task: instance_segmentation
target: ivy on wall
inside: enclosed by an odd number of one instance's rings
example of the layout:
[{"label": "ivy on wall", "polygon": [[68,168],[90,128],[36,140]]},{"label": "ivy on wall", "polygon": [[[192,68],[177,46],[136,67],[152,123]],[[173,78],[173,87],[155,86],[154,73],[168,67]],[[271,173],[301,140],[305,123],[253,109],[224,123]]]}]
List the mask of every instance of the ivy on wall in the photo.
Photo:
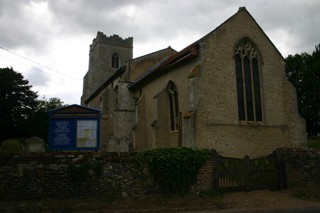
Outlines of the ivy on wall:
[{"label": "ivy on wall", "polygon": [[182,148],[162,148],[150,150],[145,151],[137,154],[136,159],[139,164],[147,167],[152,175],[159,188],[162,193],[185,193],[189,191],[191,187],[197,180],[197,175],[200,169],[209,158],[209,150],[205,149],[196,149],[184,147]]}]

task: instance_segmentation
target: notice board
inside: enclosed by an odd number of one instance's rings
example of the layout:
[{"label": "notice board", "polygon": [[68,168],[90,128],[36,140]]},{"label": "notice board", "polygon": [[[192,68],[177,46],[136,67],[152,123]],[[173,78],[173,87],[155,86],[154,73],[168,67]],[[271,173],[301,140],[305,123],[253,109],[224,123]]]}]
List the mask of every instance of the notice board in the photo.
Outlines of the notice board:
[{"label": "notice board", "polygon": [[85,107],[78,105],[73,105],[49,111],[49,141],[48,146],[49,150],[98,150],[100,147],[99,139],[100,131],[100,111],[95,109]]}]

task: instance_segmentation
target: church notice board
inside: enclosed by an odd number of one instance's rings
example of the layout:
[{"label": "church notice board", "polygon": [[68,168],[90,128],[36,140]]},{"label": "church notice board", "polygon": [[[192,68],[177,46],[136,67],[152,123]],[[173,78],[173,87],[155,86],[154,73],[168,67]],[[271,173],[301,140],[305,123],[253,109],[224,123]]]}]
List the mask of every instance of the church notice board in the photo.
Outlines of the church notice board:
[{"label": "church notice board", "polygon": [[48,146],[49,150],[98,150],[100,146],[99,137],[100,121],[99,117],[101,115],[99,110],[89,108],[78,105],[73,105],[49,111],[49,142]]}]

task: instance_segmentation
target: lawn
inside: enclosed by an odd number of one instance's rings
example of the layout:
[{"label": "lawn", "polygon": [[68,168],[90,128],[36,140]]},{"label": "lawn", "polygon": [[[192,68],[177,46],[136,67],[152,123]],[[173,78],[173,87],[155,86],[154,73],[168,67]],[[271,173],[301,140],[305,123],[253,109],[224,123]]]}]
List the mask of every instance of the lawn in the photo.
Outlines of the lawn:
[{"label": "lawn", "polygon": [[320,138],[318,137],[319,138],[309,139],[308,142],[308,147],[311,148],[319,150],[320,148]]}]

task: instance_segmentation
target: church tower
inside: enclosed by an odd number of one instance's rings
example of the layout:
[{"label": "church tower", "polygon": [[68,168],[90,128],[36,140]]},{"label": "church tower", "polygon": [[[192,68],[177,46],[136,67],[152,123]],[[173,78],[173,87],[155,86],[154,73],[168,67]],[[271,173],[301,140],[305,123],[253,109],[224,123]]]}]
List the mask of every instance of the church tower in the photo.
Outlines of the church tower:
[{"label": "church tower", "polygon": [[117,69],[126,64],[125,63],[133,58],[133,38],[131,37],[123,39],[117,35],[113,35],[108,37],[101,32],[97,32],[97,35],[90,46],[89,55],[89,67],[88,71],[84,77],[83,84],[83,91],[81,99],[81,104],[85,106],[85,102],[90,95],[97,89],[109,78],[115,73]]}]

